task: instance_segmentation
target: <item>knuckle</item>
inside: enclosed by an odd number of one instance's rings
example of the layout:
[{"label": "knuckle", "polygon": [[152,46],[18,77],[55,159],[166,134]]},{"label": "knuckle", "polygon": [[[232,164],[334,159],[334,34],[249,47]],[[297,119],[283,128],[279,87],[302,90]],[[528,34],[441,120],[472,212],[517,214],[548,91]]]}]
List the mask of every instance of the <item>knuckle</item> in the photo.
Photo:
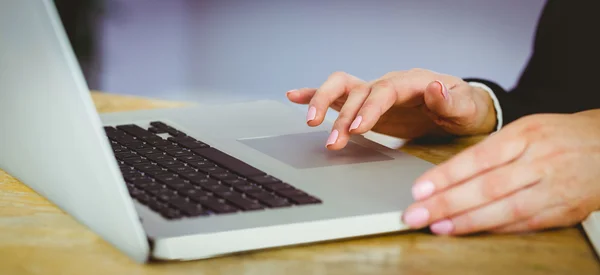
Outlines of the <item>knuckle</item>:
[{"label": "knuckle", "polygon": [[394,87],[394,83],[389,79],[382,79],[373,84],[373,88],[386,89],[393,89]]},{"label": "knuckle", "polygon": [[409,70],[409,73],[414,74],[421,74],[429,72],[430,71],[422,68],[413,68]]},{"label": "knuckle", "polygon": [[361,84],[361,85],[351,90],[350,93],[354,94],[358,94],[365,95],[370,93],[371,86],[367,84]]},{"label": "knuckle", "polygon": [[429,206],[430,212],[431,210],[432,215],[438,218],[442,218],[451,216],[453,213],[453,205],[450,199],[447,195],[441,194],[436,196],[431,200],[430,208]]},{"label": "knuckle", "polygon": [[537,215],[526,220],[525,222],[527,230],[535,230],[540,228],[543,227],[543,220],[538,217]]},{"label": "knuckle", "polygon": [[528,214],[527,216],[528,210],[528,204],[526,200],[518,200],[514,199],[513,201],[512,199],[509,205],[510,210],[510,214],[512,218],[512,220],[520,220],[529,216]]},{"label": "knuckle", "polygon": [[346,72],[340,71],[335,71],[337,72],[333,72],[329,77],[329,79],[333,80],[334,79],[345,79],[349,76],[348,75]]},{"label": "knuckle", "polygon": [[490,169],[492,165],[490,161],[489,152],[486,146],[478,146],[473,149],[472,155],[473,159],[473,163],[481,168],[482,171],[486,171]]},{"label": "knuckle", "polygon": [[494,200],[498,198],[503,196],[505,192],[506,186],[505,180],[501,179],[499,175],[492,175],[483,179],[481,190],[482,196],[486,201]]},{"label": "knuckle", "polygon": [[463,214],[456,218],[454,223],[456,224],[457,229],[461,232],[472,232],[476,230],[477,230],[476,225],[477,223],[476,218],[473,213],[474,212],[468,212]]}]

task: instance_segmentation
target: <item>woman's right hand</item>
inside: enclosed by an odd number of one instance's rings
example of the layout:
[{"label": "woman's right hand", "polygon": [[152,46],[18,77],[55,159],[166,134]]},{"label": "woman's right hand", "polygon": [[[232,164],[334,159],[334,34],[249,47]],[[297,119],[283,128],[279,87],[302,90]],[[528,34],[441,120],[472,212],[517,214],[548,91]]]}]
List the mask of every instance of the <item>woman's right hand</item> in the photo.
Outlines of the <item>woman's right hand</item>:
[{"label": "woman's right hand", "polygon": [[405,139],[409,139],[427,136],[445,136],[449,135],[460,136],[492,133],[496,125],[496,116],[493,103],[488,93],[480,88],[472,86],[460,78],[421,69],[414,69],[406,71],[391,72],[374,81],[366,82],[343,72],[333,73],[320,88],[305,88],[288,92],[287,96],[289,100],[295,103],[308,105],[307,122],[308,126],[316,126],[322,123],[328,107],[338,111],[339,115],[335,122],[326,146],[332,150],[338,150],[346,146],[351,134],[362,134],[370,130],[380,133]]}]

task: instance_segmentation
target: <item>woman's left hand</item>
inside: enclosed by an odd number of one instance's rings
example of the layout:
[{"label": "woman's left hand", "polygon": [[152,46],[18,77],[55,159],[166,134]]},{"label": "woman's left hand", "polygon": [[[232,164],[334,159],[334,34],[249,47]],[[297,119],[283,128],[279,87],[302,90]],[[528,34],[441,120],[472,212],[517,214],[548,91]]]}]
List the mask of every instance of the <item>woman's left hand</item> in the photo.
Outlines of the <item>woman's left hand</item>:
[{"label": "woman's left hand", "polygon": [[600,209],[600,109],[575,114],[541,115],[532,115],[517,120],[478,144],[462,152],[455,157],[423,174],[413,187],[413,195],[417,201],[404,212],[403,222],[414,229],[429,226],[433,233],[445,235],[459,235],[484,231],[495,232],[522,232],[574,225],[584,220],[591,212]]}]

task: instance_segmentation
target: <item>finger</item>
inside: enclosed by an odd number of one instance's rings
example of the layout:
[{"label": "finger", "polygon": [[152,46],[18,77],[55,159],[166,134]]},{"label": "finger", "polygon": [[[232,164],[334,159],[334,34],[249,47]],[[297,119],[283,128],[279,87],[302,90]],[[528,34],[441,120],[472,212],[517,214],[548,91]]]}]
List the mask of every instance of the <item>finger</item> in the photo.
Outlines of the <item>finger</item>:
[{"label": "finger", "polygon": [[436,118],[444,118],[441,122],[449,120],[462,120],[475,112],[475,103],[472,98],[468,93],[472,88],[466,83],[459,84],[449,90],[447,86],[438,80],[431,83],[426,87],[424,94],[424,101],[427,109],[431,111]]},{"label": "finger", "polygon": [[582,220],[581,216],[575,215],[565,206],[556,206],[543,210],[538,214],[528,218],[512,223],[494,228],[488,231],[495,233],[523,233],[555,228],[571,226],[576,224]]},{"label": "finger", "polygon": [[[470,210],[478,208],[496,201],[530,185],[540,181],[541,177],[541,173],[537,171],[529,165],[525,165],[518,162],[513,162],[489,171],[446,190],[438,193],[424,200],[419,201],[407,208],[404,219],[407,224],[414,228],[420,228],[426,226],[431,222],[450,218]],[[418,190],[430,189],[434,186],[414,186]]]},{"label": "finger", "polygon": [[309,126],[316,126],[322,124],[328,109],[334,101],[341,97],[354,87],[363,83],[362,80],[348,74],[342,72],[338,72],[331,75],[320,88],[319,87],[309,102],[309,109],[307,113],[307,122]]},{"label": "finger", "polygon": [[298,104],[308,104],[314,95],[317,90],[316,88],[303,88],[301,89],[288,91],[286,94],[287,98],[291,101]]},{"label": "finger", "polygon": [[413,188],[413,197],[417,200],[422,200],[453,186],[463,182],[477,175],[504,165],[515,160],[523,154],[527,147],[527,140],[518,134],[519,132],[507,127],[477,144],[463,151],[448,161],[437,166],[426,172],[416,180],[416,183]]},{"label": "finger", "polygon": [[362,119],[360,116],[356,117],[358,112],[369,95],[371,90],[370,84],[363,84],[349,92],[347,99],[340,111],[339,115],[332,128],[332,131],[326,145],[331,150],[338,150],[344,148],[350,138],[350,131],[359,125]]},{"label": "finger", "polygon": [[352,130],[352,134],[362,134],[372,129],[382,115],[393,106],[397,99],[398,92],[396,91],[394,81],[387,79],[382,79],[373,83],[371,87],[371,91],[358,112],[356,117],[357,121],[353,121]]},{"label": "finger", "polygon": [[444,235],[460,235],[485,231],[522,220],[527,219],[539,214],[545,209],[560,205],[560,200],[553,196],[546,190],[548,187],[541,183],[524,188],[500,200],[495,201],[487,205],[450,218],[435,222],[430,227],[433,233]]}]

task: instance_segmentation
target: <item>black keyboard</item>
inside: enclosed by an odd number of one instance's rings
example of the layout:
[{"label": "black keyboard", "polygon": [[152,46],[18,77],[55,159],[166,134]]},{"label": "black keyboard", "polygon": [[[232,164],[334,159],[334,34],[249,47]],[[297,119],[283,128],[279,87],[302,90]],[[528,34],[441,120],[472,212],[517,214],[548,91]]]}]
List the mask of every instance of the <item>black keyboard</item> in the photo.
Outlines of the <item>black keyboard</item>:
[{"label": "black keyboard", "polygon": [[109,139],[131,196],[167,219],[208,216],[230,213],[323,203],[321,200],[274,177],[201,141],[197,140],[162,122],[150,122],[148,129],[132,124],[104,128]]}]

